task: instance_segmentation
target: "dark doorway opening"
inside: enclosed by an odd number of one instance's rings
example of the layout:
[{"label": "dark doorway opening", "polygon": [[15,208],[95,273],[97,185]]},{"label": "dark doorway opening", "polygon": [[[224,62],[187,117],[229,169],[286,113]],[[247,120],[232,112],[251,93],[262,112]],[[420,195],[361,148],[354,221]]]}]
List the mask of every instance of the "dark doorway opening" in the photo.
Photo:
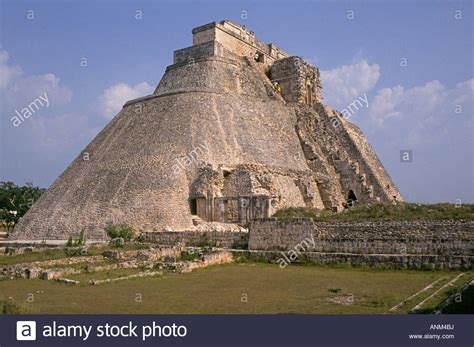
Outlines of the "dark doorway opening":
[{"label": "dark doorway opening", "polygon": [[357,198],[353,190],[349,190],[347,198],[347,203],[349,207],[350,207],[354,206],[357,201]]},{"label": "dark doorway opening", "polygon": [[311,106],[312,104],[312,88],[311,84],[307,84],[306,89],[306,103]]},{"label": "dark doorway opening", "polygon": [[190,205],[191,215],[197,215],[197,200],[195,199],[190,199]]},{"label": "dark doorway opening", "polygon": [[257,62],[262,63],[264,62],[264,54],[260,52],[256,51],[258,52],[255,52],[254,56],[254,60]]}]

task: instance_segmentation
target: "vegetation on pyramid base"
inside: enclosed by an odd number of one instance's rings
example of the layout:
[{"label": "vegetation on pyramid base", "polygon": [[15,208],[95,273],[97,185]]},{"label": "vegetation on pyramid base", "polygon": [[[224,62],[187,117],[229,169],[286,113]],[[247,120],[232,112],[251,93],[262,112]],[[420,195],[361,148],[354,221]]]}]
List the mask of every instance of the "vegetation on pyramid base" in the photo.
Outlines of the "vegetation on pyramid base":
[{"label": "vegetation on pyramid base", "polygon": [[126,242],[132,239],[134,235],[134,233],[133,229],[129,225],[123,224],[118,224],[116,225],[110,225],[106,227],[106,229],[107,235],[113,239],[119,238],[123,238]]},{"label": "vegetation on pyramid base", "polygon": [[403,203],[394,204],[384,203],[373,203],[375,204],[360,205],[349,208],[340,213],[336,213],[329,211],[324,211],[308,208],[290,208],[279,211],[272,216],[281,221],[288,221],[294,218],[312,218],[315,222],[346,221],[390,220],[397,220],[399,221],[408,220],[474,220],[474,204],[451,204],[447,203],[429,204]]}]

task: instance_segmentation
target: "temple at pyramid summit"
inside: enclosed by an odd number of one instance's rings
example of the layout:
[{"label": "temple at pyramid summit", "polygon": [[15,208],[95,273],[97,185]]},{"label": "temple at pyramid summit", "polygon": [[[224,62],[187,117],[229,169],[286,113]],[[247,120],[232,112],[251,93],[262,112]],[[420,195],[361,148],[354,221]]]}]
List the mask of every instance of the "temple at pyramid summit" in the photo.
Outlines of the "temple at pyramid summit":
[{"label": "temple at pyramid summit", "polygon": [[205,230],[215,225],[246,226],[253,221],[269,218],[278,210],[290,207],[308,207],[338,212],[359,203],[404,201],[400,193],[362,132],[341,113],[323,104],[319,69],[300,57],[291,55],[273,43],[267,44],[257,39],[253,32],[228,20],[208,24],[192,29],[193,46],[174,51],[174,58],[152,95],[126,102],[122,109],[77,157],[18,223],[11,235],[12,240],[61,240],[85,231],[89,239],[106,239],[105,227],[111,224],[127,224],[139,233],[164,231]]}]

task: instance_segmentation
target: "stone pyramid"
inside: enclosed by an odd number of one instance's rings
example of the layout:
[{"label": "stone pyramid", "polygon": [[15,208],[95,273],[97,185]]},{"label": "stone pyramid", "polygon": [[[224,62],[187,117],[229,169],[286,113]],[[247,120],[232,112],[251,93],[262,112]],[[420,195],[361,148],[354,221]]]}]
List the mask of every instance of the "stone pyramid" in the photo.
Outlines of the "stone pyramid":
[{"label": "stone pyramid", "polygon": [[354,204],[364,204],[377,201],[404,201],[399,192],[360,129],[337,112],[322,104],[319,70],[299,57],[291,56],[275,45],[260,42],[251,31],[230,21],[212,22],[193,30],[193,46],[175,51],[173,64],[168,67],[153,95],[126,102],[123,108],[78,156],[21,220],[12,233],[12,239],[66,239],[85,230],[89,239],[105,239],[104,228],[110,224],[127,224],[140,232],[168,230],[203,230],[214,222],[245,225],[256,219],[269,218],[277,210],[288,207],[309,207],[339,211]]}]

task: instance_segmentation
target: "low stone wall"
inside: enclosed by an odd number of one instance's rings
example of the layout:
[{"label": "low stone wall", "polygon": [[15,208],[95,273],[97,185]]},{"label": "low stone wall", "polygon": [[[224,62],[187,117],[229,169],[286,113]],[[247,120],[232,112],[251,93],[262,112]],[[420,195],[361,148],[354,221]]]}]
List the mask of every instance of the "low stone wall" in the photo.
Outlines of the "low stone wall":
[{"label": "low stone wall", "polygon": [[282,269],[290,264],[298,264],[311,263],[327,265],[337,265],[344,264],[355,267],[371,267],[401,269],[406,269],[427,270],[431,269],[440,270],[468,270],[472,269],[473,256],[458,256],[414,255],[376,254],[327,253],[317,252],[300,252],[295,258],[290,260],[287,253],[280,251],[273,251],[251,250],[248,251],[236,251],[236,253],[244,254],[256,260],[260,260],[264,259],[270,262],[279,264]]},{"label": "low stone wall", "polygon": [[[51,271],[51,273],[58,273],[62,270],[62,273],[56,276],[59,277],[65,274],[69,274],[67,269],[73,269],[66,265],[71,265],[83,263],[92,263],[103,260],[103,256],[81,256],[77,257],[73,257],[25,263],[0,266],[0,277],[11,278],[37,278],[42,276],[46,276],[45,279],[51,279],[46,275],[41,275],[45,271]],[[43,270],[46,268],[54,267],[57,266],[66,266],[61,269],[49,269]]]},{"label": "low stone wall", "polygon": [[310,247],[304,250],[320,252],[338,252],[368,254],[423,254],[446,255],[474,255],[474,222],[440,221],[405,221],[315,223],[310,219],[300,219],[289,222],[270,221],[256,222],[250,227],[249,249],[272,250],[290,250],[305,240],[314,240],[314,244],[311,242],[307,242]]},{"label": "low stone wall", "polygon": [[[471,268],[471,264],[474,257],[474,221],[381,221],[359,222],[316,223],[311,219],[298,219],[290,222],[268,221],[255,222],[251,225],[249,235],[249,250],[280,251],[286,253],[296,250],[300,252],[321,253],[310,257],[322,263],[333,263],[336,258],[337,262],[352,263],[363,263],[386,262],[392,263],[397,266],[408,262],[408,267],[418,268],[423,266],[409,264],[427,264],[439,268]],[[350,254],[347,259],[344,254]]]},{"label": "low stone wall", "polygon": [[165,245],[173,246],[179,243],[182,243],[187,246],[210,246],[222,248],[239,248],[246,249],[248,246],[248,242],[249,232],[212,231],[208,232],[192,231],[164,231],[162,232],[150,232],[144,233],[140,236],[144,242],[150,242]]},{"label": "low stone wall", "polygon": [[207,254],[203,255],[202,259],[200,261],[186,262],[182,262],[183,266],[180,270],[181,273],[188,273],[194,270],[194,269],[203,268],[207,267],[211,265],[222,264],[233,262],[233,258],[232,253],[228,252],[217,252],[215,253]]},{"label": "low stone wall", "polygon": [[97,285],[105,283],[109,283],[119,281],[131,279],[135,278],[139,278],[155,276],[160,276],[164,273],[160,271],[152,271],[146,270],[148,271],[141,272],[139,273],[126,276],[114,278],[110,278],[102,280],[90,280],[89,283],[91,285]]},{"label": "low stone wall", "polygon": [[[80,274],[82,270],[71,268],[59,268],[57,269],[47,269],[42,271],[39,277],[42,279],[47,280],[51,280],[61,278],[65,275],[69,275]],[[35,278],[30,276],[29,278]]]},{"label": "low stone wall", "polygon": [[117,249],[111,250],[107,250],[103,252],[103,256],[106,258],[118,261],[128,261],[132,260],[145,261],[156,261],[163,257],[170,256],[179,256],[184,249],[184,247],[157,247],[159,248],[154,248],[138,250],[124,251]]}]

